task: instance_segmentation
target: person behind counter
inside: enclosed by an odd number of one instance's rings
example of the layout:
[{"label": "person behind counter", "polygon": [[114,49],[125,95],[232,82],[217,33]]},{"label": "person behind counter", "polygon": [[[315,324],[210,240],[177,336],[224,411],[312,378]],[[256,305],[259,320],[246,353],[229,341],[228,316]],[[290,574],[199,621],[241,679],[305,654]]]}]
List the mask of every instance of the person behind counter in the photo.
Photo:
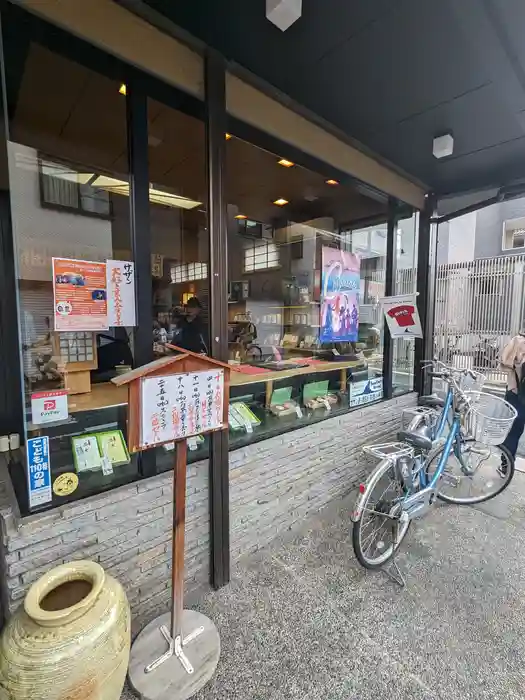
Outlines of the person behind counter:
[{"label": "person behind counter", "polygon": [[207,335],[207,330],[206,325],[203,321],[201,315],[202,307],[200,302],[197,297],[191,297],[186,304],[186,314],[180,318],[178,325],[178,330],[174,342],[180,347],[193,352],[209,354],[206,339]]}]

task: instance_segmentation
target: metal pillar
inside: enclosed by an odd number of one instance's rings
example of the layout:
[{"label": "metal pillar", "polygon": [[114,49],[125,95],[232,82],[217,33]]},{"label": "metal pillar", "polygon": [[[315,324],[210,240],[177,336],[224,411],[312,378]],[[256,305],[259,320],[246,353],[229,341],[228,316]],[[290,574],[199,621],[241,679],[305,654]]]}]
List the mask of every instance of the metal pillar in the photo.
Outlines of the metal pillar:
[{"label": "metal pillar", "polygon": [[[208,184],[208,227],[210,238],[210,345],[212,357],[224,361],[228,359],[227,320],[228,277],[227,270],[227,228],[224,186],[226,115],[225,94],[225,63],[223,57],[209,49],[205,59],[206,110],[206,141]],[[228,431],[219,431],[211,434],[210,442],[209,470],[211,558],[211,584],[217,589],[230,581],[229,542],[229,483],[228,460]]]},{"label": "metal pillar", "polygon": [[435,197],[430,193],[426,198],[424,208],[420,215],[419,226],[417,284],[417,304],[423,331],[423,338],[415,341],[414,389],[420,394],[431,392],[431,379],[427,373],[421,370],[422,361],[433,359],[433,332],[435,293],[435,271],[436,259],[435,255],[436,239],[436,227],[431,222],[435,207]]},{"label": "metal pillar", "polygon": [[[19,342],[19,329],[18,306],[15,302],[18,296],[11,213],[10,189],[0,190],[0,279],[2,283],[0,298],[0,434],[17,433],[24,437],[24,427],[22,365]],[[6,87],[3,35],[3,28],[0,20],[0,148],[2,152],[0,160],[6,171],[3,175],[2,181],[9,183],[7,144],[9,139],[9,123]]]},{"label": "metal pillar", "polygon": [[[387,245],[385,280],[385,296],[391,296],[395,294],[395,284],[397,259],[396,261],[397,249],[396,244],[398,216],[397,205],[397,201],[390,196],[388,204]],[[393,360],[394,342],[391,337],[390,332],[386,323],[384,323],[383,360],[383,395],[384,399],[390,399],[393,395]]]}]

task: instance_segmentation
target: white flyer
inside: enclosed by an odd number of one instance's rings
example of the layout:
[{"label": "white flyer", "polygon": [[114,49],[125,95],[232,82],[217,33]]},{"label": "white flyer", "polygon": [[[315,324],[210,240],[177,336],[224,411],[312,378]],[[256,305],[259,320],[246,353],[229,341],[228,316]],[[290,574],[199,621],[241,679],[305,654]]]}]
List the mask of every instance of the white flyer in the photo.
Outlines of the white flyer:
[{"label": "white flyer", "polygon": [[182,439],[223,427],[224,382],[224,371],[220,369],[209,369],[211,370],[160,377],[146,377],[141,380],[141,446],[146,447]]},{"label": "white flyer", "polygon": [[415,294],[400,295],[382,298],[381,302],[385,318],[392,338],[421,338],[423,337],[421,324]]},{"label": "white flyer", "polygon": [[114,327],[132,327],[136,325],[135,284],[135,270],[133,262],[125,261],[107,260],[106,266],[107,282],[107,303],[108,325]]}]

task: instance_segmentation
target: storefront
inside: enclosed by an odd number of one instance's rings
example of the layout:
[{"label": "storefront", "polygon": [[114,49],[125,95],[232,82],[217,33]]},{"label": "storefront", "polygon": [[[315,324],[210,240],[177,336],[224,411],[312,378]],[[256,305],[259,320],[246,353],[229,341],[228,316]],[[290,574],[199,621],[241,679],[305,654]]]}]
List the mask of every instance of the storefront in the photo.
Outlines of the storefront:
[{"label": "storefront", "polygon": [[[16,608],[31,582],[52,565],[71,558],[94,558],[123,580],[135,609],[143,615],[167,595],[171,451],[161,448],[130,455],[127,443],[127,389],[110,382],[119,373],[168,353],[167,342],[232,363],[229,433],[189,441],[187,568],[188,587],[228,582],[230,559],[264,545],[271,537],[351,488],[364,472],[359,446],[395,430],[401,408],[413,401],[416,356],[423,357],[423,342],[392,340],[383,325],[380,298],[391,294],[423,292],[428,246],[428,213],[422,189],[229,72],[220,55],[198,54],[107,0],[97,0],[86,15],[54,1],[22,2],[45,19],[9,3],[2,5],[4,86],[1,158],[0,362],[6,391],[2,397],[0,435],[19,434],[22,448],[5,452],[2,505],[5,610]],[[29,468],[41,460],[42,448],[50,471],[43,476]]]}]

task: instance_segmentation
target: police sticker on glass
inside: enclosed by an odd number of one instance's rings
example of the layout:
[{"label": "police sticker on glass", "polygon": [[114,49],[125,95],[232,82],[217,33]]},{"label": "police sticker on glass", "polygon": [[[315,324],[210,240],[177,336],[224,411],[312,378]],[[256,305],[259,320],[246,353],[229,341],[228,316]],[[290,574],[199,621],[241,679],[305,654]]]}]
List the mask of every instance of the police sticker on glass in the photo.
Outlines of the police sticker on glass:
[{"label": "police sticker on glass", "polygon": [[77,489],[79,482],[78,476],[74,472],[69,472],[61,475],[54,480],[53,487],[53,492],[58,496],[67,496],[73,493]]}]

